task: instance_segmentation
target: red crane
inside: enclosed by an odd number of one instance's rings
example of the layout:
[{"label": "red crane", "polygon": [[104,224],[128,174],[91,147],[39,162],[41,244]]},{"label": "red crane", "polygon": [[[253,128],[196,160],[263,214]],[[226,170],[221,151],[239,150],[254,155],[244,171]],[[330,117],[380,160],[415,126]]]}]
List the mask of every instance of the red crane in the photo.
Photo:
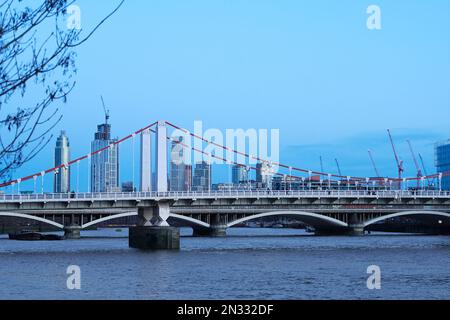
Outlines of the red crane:
[{"label": "red crane", "polygon": [[391,133],[389,129],[387,129],[389,137],[393,151],[395,158],[396,163],[398,171],[398,178],[400,179],[399,184],[400,187],[401,185],[402,174],[404,170],[403,166],[403,162],[401,159],[400,161],[396,151],[395,146]]},{"label": "red crane", "polygon": [[418,162],[411,143],[410,140],[407,140],[407,142],[409,146],[410,151],[412,155],[417,172],[417,179],[418,177],[417,184],[417,188],[421,187],[420,186],[420,179],[421,179],[423,175],[422,176],[422,171]]}]

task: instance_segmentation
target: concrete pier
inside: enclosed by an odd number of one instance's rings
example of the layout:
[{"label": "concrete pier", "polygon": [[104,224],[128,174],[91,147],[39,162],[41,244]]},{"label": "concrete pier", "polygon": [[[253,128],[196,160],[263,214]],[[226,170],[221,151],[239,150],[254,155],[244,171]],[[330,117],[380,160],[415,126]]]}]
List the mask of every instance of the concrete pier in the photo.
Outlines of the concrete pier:
[{"label": "concrete pier", "polygon": [[360,225],[350,225],[348,229],[348,235],[356,236],[360,236],[364,235],[365,231],[364,230],[364,226]]},{"label": "concrete pier", "polygon": [[129,247],[144,250],[180,250],[180,233],[178,228],[165,226],[138,226],[129,228]]},{"label": "concrete pier", "polygon": [[213,226],[215,227],[207,228],[194,228],[193,231],[193,236],[196,237],[225,237],[226,235],[226,227],[222,226]]},{"label": "concrete pier", "polygon": [[67,239],[80,239],[81,237],[80,235],[81,227],[77,225],[70,225],[65,227],[64,228],[64,238]]}]

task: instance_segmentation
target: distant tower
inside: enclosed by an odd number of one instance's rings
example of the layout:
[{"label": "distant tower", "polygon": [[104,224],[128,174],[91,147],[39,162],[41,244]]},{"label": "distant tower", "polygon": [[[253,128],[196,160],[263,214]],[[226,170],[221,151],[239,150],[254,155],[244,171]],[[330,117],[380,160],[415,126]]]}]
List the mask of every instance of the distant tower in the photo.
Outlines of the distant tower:
[{"label": "distant tower", "polygon": [[272,188],[272,182],[273,174],[271,170],[271,166],[269,162],[265,161],[257,163],[256,176],[256,182],[262,185],[263,188]]},{"label": "distant tower", "polygon": [[103,151],[92,156],[91,169],[91,192],[97,193],[100,192],[120,192],[119,179],[119,146],[114,144],[118,139],[111,139],[111,126],[108,122],[109,118],[109,111],[105,109],[105,123],[98,125],[98,129],[95,134],[95,138],[91,144],[91,151],[94,152],[111,145],[111,147]]},{"label": "distant tower", "polygon": [[184,156],[184,149],[182,144],[185,139],[181,136],[176,138],[176,141],[172,141],[171,147],[170,168],[170,191],[187,191],[186,178],[187,173],[186,172],[186,166]]},{"label": "distant tower", "polygon": [[247,183],[248,181],[248,172],[246,167],[245,166],[235,165],[232,168],[232,182],[234,185],[238,185],[242,183]]},{"label": "distant tower", "polygon": [[450,171],[450,139],[445,141],[439,142],[435,144],[435,162],[437,173],[442,175],[442,180],[438,184],[440,189],[445,190],[450,190],[450,176],[442,174]]},{"label": "distant tower", "polygon": [[[65,131],[61,131],[60,135],[57,139],[55,149],[55,168],[63,164],[67,164],[70,160],[70,145],[68,137],[66,135]],[[54,177],[54,193],[68,193],[70,190],[70,168],[67,166],[59,169],[57,173]]]},{"label": "distant tower", "polygon": [[205,162],[200,162],[202,163],[197,163],[195,167],[193,181],[193,190],[196,191],[210,191],[211,189],[211,165]]},{"label": "distant tower", "polygon": [[185,185],[184,190],[187,191],[192,191],[192,165],[185,165],[184,176],[184,181]]}]

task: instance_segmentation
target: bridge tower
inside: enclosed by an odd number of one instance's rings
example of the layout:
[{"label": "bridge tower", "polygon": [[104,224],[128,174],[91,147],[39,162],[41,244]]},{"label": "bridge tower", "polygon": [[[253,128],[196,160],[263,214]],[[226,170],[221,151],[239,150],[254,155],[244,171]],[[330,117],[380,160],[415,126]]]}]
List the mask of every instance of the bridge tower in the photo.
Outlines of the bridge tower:
[{"label": "bridge tower", "polygon": [[157,192],[168,192],[168,174],[167,165],[168,167],[167,158],[167,129],[165,121],[158,121],[157,125],[156,134],[157,145],[156,148],[156,174],[157,182],[156,180],[157,188]]},{"label": "bridge tower", "polygon": [[140,171],[140,192],[147,192],[151,191],[151,133],[149,128],[141,133],[140,138],[140,166],[141,164]]},{"label": "bridge tower", "polygon": [[[129,247],[145,250],[158,250],[179,249],[180,245],[180,238],[179,229],[169,226],[168,221],[170,210],[170,203],[166,200],[156,200],[151,203],[144,203],[138,207],[138,217],[139,221],[137,227],[131,227],[129,231]],[[167,150],[167,127],[165,121],[158,121],[156,128],[156,192],[161,193],[166,193],[168,189]],[[145,145],[141,149],[147,153],[146,149],[150,150],[150,140],[143,136],[141,142]],[[146,154],[141,154],[141,161],[149,159]],[[147,175],[141,168],[141,177]]]}]

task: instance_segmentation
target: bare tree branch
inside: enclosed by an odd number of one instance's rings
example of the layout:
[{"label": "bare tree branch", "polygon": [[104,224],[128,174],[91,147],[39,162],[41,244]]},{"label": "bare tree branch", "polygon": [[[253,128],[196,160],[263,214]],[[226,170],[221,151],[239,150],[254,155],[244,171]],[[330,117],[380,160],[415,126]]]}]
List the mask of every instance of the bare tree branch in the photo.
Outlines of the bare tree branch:
[{"label": "bare tree branch", "polygon": [[[0,180],[6,180],[12,171],[17,169],[32,159],[48,144],[52,137],[51,132],[61,119],[60,110],[56,105],[66,101],[68,95],[76,84],[72,79],[76,71],[75,63],[76,57],[75,49],[86,42],[110,17],[116,13],[123,4],[123,0],[83,38],[82,30],[70,29],[66,28],[67,10],[70,5],[74,4],[76,0],[40,0],[36,6],[27,5],[21,0],[2,0],[0,4]],[[31,95],[34,102],[30,102],[28,95]]]}]

